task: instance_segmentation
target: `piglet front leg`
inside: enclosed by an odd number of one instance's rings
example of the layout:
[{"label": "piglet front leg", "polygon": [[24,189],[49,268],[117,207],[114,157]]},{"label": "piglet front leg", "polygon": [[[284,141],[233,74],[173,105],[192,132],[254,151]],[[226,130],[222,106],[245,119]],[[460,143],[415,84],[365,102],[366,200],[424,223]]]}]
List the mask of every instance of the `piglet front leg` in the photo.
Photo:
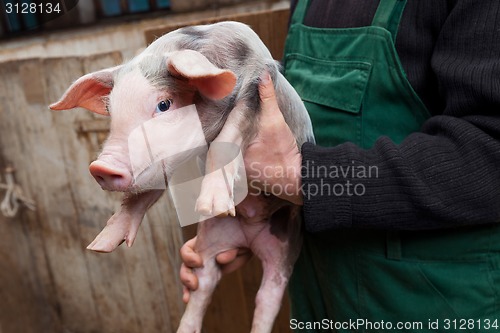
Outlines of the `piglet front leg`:
[{"label": "piglet front leg", "polygon": [[122,201],[120,210],[109,219],[105,227],[87,248],[92,251],[108,253],[114,251],[119,245],[125,241],[128,247],[131,247],[135,239],[137,232],[146,212],[160,197],[164,190],[154,190],[137,194],[130,193],[126,193]]},{"label": "piglet front leg", "polygon": [[210,145],[207,155],[205,167],[205,175],[202,182],[200,194],[196,203],[196,211],[202,215],[211,217],[218,216],[236,215],[235,206],[235,200],[239,199],[240,201],[246,196],[245,192],[241,198],[235,198],[235,194],[239,194],[236,190],[235,183],[239,180],[246,183],[246,176],[244,171],[241,147],[243,140],[243,136],[241,131],[244,114],[247,110],[243,102],[239,102],[230,113],[226,122],[220,133]]}]

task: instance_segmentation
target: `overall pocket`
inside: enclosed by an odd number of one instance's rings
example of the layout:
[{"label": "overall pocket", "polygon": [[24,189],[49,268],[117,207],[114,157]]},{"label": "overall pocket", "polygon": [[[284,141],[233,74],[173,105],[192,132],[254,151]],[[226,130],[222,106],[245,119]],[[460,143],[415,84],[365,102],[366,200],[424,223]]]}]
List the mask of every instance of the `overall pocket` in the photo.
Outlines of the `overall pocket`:
[{"label": "overall pocket", "polygon": [[[424,332],[447,331],[480,332],[479,325],[498,318],[495,289],[491,277],[491,264],[488,256],[475,260],[433,261],[411,260],[390,260],[382,256],[368,254],[359,259],[359,286],[360,316],[372,322],[384,320],[395,325],[399,322],[406,323],[421,323],[423,327],[413,327],[414,331]],[[430,322],[438,323],[438,329],[429,327]]]},{"label": "overall pocket", "polygon": [[343,61],[331,61],[316,59],[299,54],[289,54],[285,59],[285,76],[294,87],[303,101],[310,115],[317,143],[323,146],[332,146],[349,141],[362,146],[362,105],[371,70],[371,64],[367,62]]}]

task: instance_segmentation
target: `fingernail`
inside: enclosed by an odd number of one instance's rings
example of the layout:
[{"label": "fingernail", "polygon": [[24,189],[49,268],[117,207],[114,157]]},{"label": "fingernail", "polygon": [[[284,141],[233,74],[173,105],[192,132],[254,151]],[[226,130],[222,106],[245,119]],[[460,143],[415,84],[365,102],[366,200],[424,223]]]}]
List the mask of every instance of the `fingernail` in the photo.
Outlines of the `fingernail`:
[{"label": "fingernail", "polygon": [[261,83],[264,84],[268,84],[271,80],[271,78],[269,73],[267,70],[263,72],[260,78]]}]

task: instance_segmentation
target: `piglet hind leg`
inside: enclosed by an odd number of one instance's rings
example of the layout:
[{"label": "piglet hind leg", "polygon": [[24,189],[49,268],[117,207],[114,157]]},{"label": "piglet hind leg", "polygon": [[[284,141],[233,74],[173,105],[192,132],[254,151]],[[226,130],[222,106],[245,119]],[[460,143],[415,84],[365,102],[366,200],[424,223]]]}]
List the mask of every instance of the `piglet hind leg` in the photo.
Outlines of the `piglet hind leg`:
[{"label": "piglet hind leg", "polygon": [[199,281],[199,288],[191,294],[190,299],[180,323],[177,333],[201,333],[203,318],[205,313],[211,300],[213,292],[221,277],[221,272],[215,261],[215,258],[204,258],[204,267],[195,271]]},{"label": "piglet hind leg", "polygon": [[203,318],[212,298],[212,295],[221,277],[221,271],[219,266],[216,262],[216,255],[224,251],[238,247],[244,244],[245,237],[236,218],[230,217],[214,218],[199,223],[197,237],[196,250],[202,258],[203,262],[203,267],[195,269],[194,271],[198,278],[199,284],[198,289],[191,293],[189,302],[181,319],[177,333],[201,333]]},{"label": "piglet hind leg", "polygon": [[301,245],[300,222],[299,207],[288,206],[281,209],[272,216],[267,229],[260,233],[253,243],[251,249],[259,258],[262,262],[263,268],[263,275],[261,284],[256,297],[256,306],[253,319],[251,333],[271,333],[273,325],[281,307],[282,301],[288,282],[293,270],[293,266],[298,256]]},{"label": "piglet hind leg", "polygon": [[127,246],[131,247],[136,237],[140,225],[147,210],[159,199],[164,190],[153,190],[137,194],[126,193],[122,201],[120,210],[109,219],[105,227],[87,248],[93,251],[107,253],[114,251],[121,243],[126,242]]}]

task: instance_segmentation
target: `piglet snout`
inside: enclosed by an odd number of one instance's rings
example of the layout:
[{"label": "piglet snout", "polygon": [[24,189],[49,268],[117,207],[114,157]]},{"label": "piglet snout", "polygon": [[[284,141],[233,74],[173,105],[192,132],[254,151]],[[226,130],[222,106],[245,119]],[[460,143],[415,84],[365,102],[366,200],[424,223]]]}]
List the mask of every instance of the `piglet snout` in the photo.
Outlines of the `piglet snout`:
[{"label": "piglet snout", "polygon": [[105,162],[97,160],[90,164],[89,168],[90,172],[99,184],[104,190],[113,191],[127,191],[130,187],[132,183],[132,176],[127,169],[114,166],[110,165]]}]

